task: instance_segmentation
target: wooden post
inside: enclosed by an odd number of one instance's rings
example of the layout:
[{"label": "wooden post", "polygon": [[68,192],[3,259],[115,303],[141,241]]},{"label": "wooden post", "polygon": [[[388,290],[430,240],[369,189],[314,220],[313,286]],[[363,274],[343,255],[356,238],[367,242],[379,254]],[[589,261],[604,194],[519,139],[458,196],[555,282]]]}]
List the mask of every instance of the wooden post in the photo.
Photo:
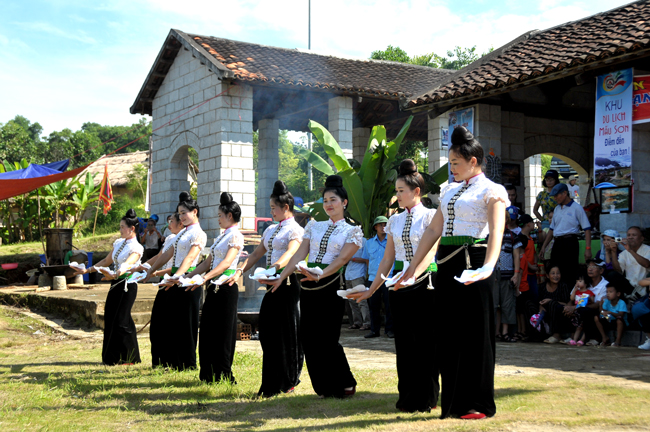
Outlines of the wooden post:
[{"label": "wooden post", "polygon": [[97,203],[96,214],[94,220],[93,232],[93,236],[95,236],[95,231],[97,218],[100,204],[101,200],[98,199]]},{"label": "wooden post", "polygon": [[49,258],[48,258],[46,249],[43,237],[42,222],[41,217],[40,198],[39,189],[37,189],[37,206],[38,210],[39,230],[40,236],[44,253],[46,260],[46,265],[49,266]]}]

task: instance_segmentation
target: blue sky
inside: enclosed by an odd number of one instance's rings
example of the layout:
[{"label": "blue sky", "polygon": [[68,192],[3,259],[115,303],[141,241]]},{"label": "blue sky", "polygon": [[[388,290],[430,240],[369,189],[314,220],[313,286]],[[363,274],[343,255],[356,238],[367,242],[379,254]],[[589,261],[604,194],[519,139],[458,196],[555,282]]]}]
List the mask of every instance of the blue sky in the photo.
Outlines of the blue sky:
[{"label": "blue sky", "polygon": [[[0,124],[19,114],[40,123],[47,133],[65,128],[78,129],[87,121],[110,125],[126,125],[138,121],[140,117],[129,114],[129,109],[171,27],[188,32],[288,48],[307,48],[307,0],[245,0],[225,2],[221,0],[180,2],[176,0],[3,0],[0,16]],[[312,0],[312,50],[340,56],[367,58],[374,49],[385,49],[386,45],[400,46],[411,55],[432,52],[442,54],[456,46],[477,46],[479,52],[498,47],[530,30],[546,28],[607,10],[629,2],[613,0],[566,1],[560,0],[518,1],[459,0],[455,1],[381,0]]]}]

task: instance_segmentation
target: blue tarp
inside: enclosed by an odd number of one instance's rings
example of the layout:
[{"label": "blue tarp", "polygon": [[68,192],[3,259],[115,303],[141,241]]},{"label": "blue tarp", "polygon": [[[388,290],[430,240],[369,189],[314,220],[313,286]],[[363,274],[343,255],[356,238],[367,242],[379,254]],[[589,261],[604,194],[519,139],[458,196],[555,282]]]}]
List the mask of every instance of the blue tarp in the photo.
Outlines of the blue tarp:
[{"label": "blue tarp", "polygon": [[26,168],[14,171],[5,172],[0,174],[0,180],[28,179],[42,177],[62,173],[69,167],[70,159],[65,160],[41,165],[35,164],[31,164]]}]

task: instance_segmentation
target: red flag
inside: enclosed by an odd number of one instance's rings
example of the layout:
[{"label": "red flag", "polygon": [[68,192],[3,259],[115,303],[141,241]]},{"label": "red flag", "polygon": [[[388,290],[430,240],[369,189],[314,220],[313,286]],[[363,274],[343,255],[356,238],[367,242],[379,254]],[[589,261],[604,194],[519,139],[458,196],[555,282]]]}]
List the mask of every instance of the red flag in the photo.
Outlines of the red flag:
[{"label": "red flag", "polygon": [[103,210],[103,214],[106,215],[111,208],[111,204],[113,200],[112,188],[110,182],[108,175],[108,170],[106,162],[105,168],[105,172],[101,183],[99,195],[99,200],[104,202]]}]

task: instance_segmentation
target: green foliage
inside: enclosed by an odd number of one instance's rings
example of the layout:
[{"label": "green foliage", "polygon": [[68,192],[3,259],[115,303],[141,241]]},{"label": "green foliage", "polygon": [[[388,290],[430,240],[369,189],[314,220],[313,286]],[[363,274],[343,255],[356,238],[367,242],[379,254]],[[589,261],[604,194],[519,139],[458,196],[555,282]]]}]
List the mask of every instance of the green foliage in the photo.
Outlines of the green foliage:
[{"label": "green foliage", "polygon": [[542,154],[541,156],[542,168],[542,178],[550,168],[551,167],[552,157],[551,155]]},{"label": "green foliage", "polygon": [[135,164],[131,172],[127,174],[127,189],[134,191],[132,195],[142,198],[146,197],[147,182],[147,178],[148,168],[141,164]]},{"label": "green foliage", "polygon": [[[343,179],[344,185],[348,193],[349,201],[347,210],[351,218],[362,226],[366,237],[370,237],[372,233],[372,223],[377,216],[386,215],[389,203],[394,193],[394,183],[397,177],[397,168],[403,157],[400,147],[413,118],[411,115],[407,120],[397,137],[392,142],[387,142],[386,129],[382,126],[376,126],[372,129],[364,159],[358,170],[352,167],[348,160],[344,157],[339,145],[326,128],[314,121],[310,121],[309,126],[321,146],[332,161],[337,172]],[[429,193],[439,193],[439,184],[446,180],[446,166],[441,169],[442,175],[437,172],[433,177],[423,172]],[[326,217],[321,205],[316,204],[308,211],[319,220]],[[304,158],[317,159],[307,149],[300,153]],[[434,179],[442,180],[437,184]],[[328,164],[327,171],[331,170]]]},{"label": "green foliage", "polygon": [[[149,213],[144,210],[144,197],[132,197],[126,194],[116,196],[110,210],[107,215],[104,215],[100,206],[97,218],[97,223],[96,234],[106,234],[117,233],[119,230],[119,224],[121,219],[126,213],[128,209],[133,208],[136,212],[137,216],[141,218],[149,218]],[[93,226],[94,219],[89,219],[85,224],[83,231],[84,234],[92,234]]]},{"label": "green foliage", "polygon": [[458,70],[472,63],[488,53],[494,51],[492,47],[487,52],[480,55],[476,52],[476,46],[469,48],[464,48],[457,46],[452,50],[448,50],[446,56],[440,56],[432,52],[420,55],[410,56],[400,48],[389,45],[385,51],[378,50],[371,53],[371,59],[392,61],[436,68]]}]

